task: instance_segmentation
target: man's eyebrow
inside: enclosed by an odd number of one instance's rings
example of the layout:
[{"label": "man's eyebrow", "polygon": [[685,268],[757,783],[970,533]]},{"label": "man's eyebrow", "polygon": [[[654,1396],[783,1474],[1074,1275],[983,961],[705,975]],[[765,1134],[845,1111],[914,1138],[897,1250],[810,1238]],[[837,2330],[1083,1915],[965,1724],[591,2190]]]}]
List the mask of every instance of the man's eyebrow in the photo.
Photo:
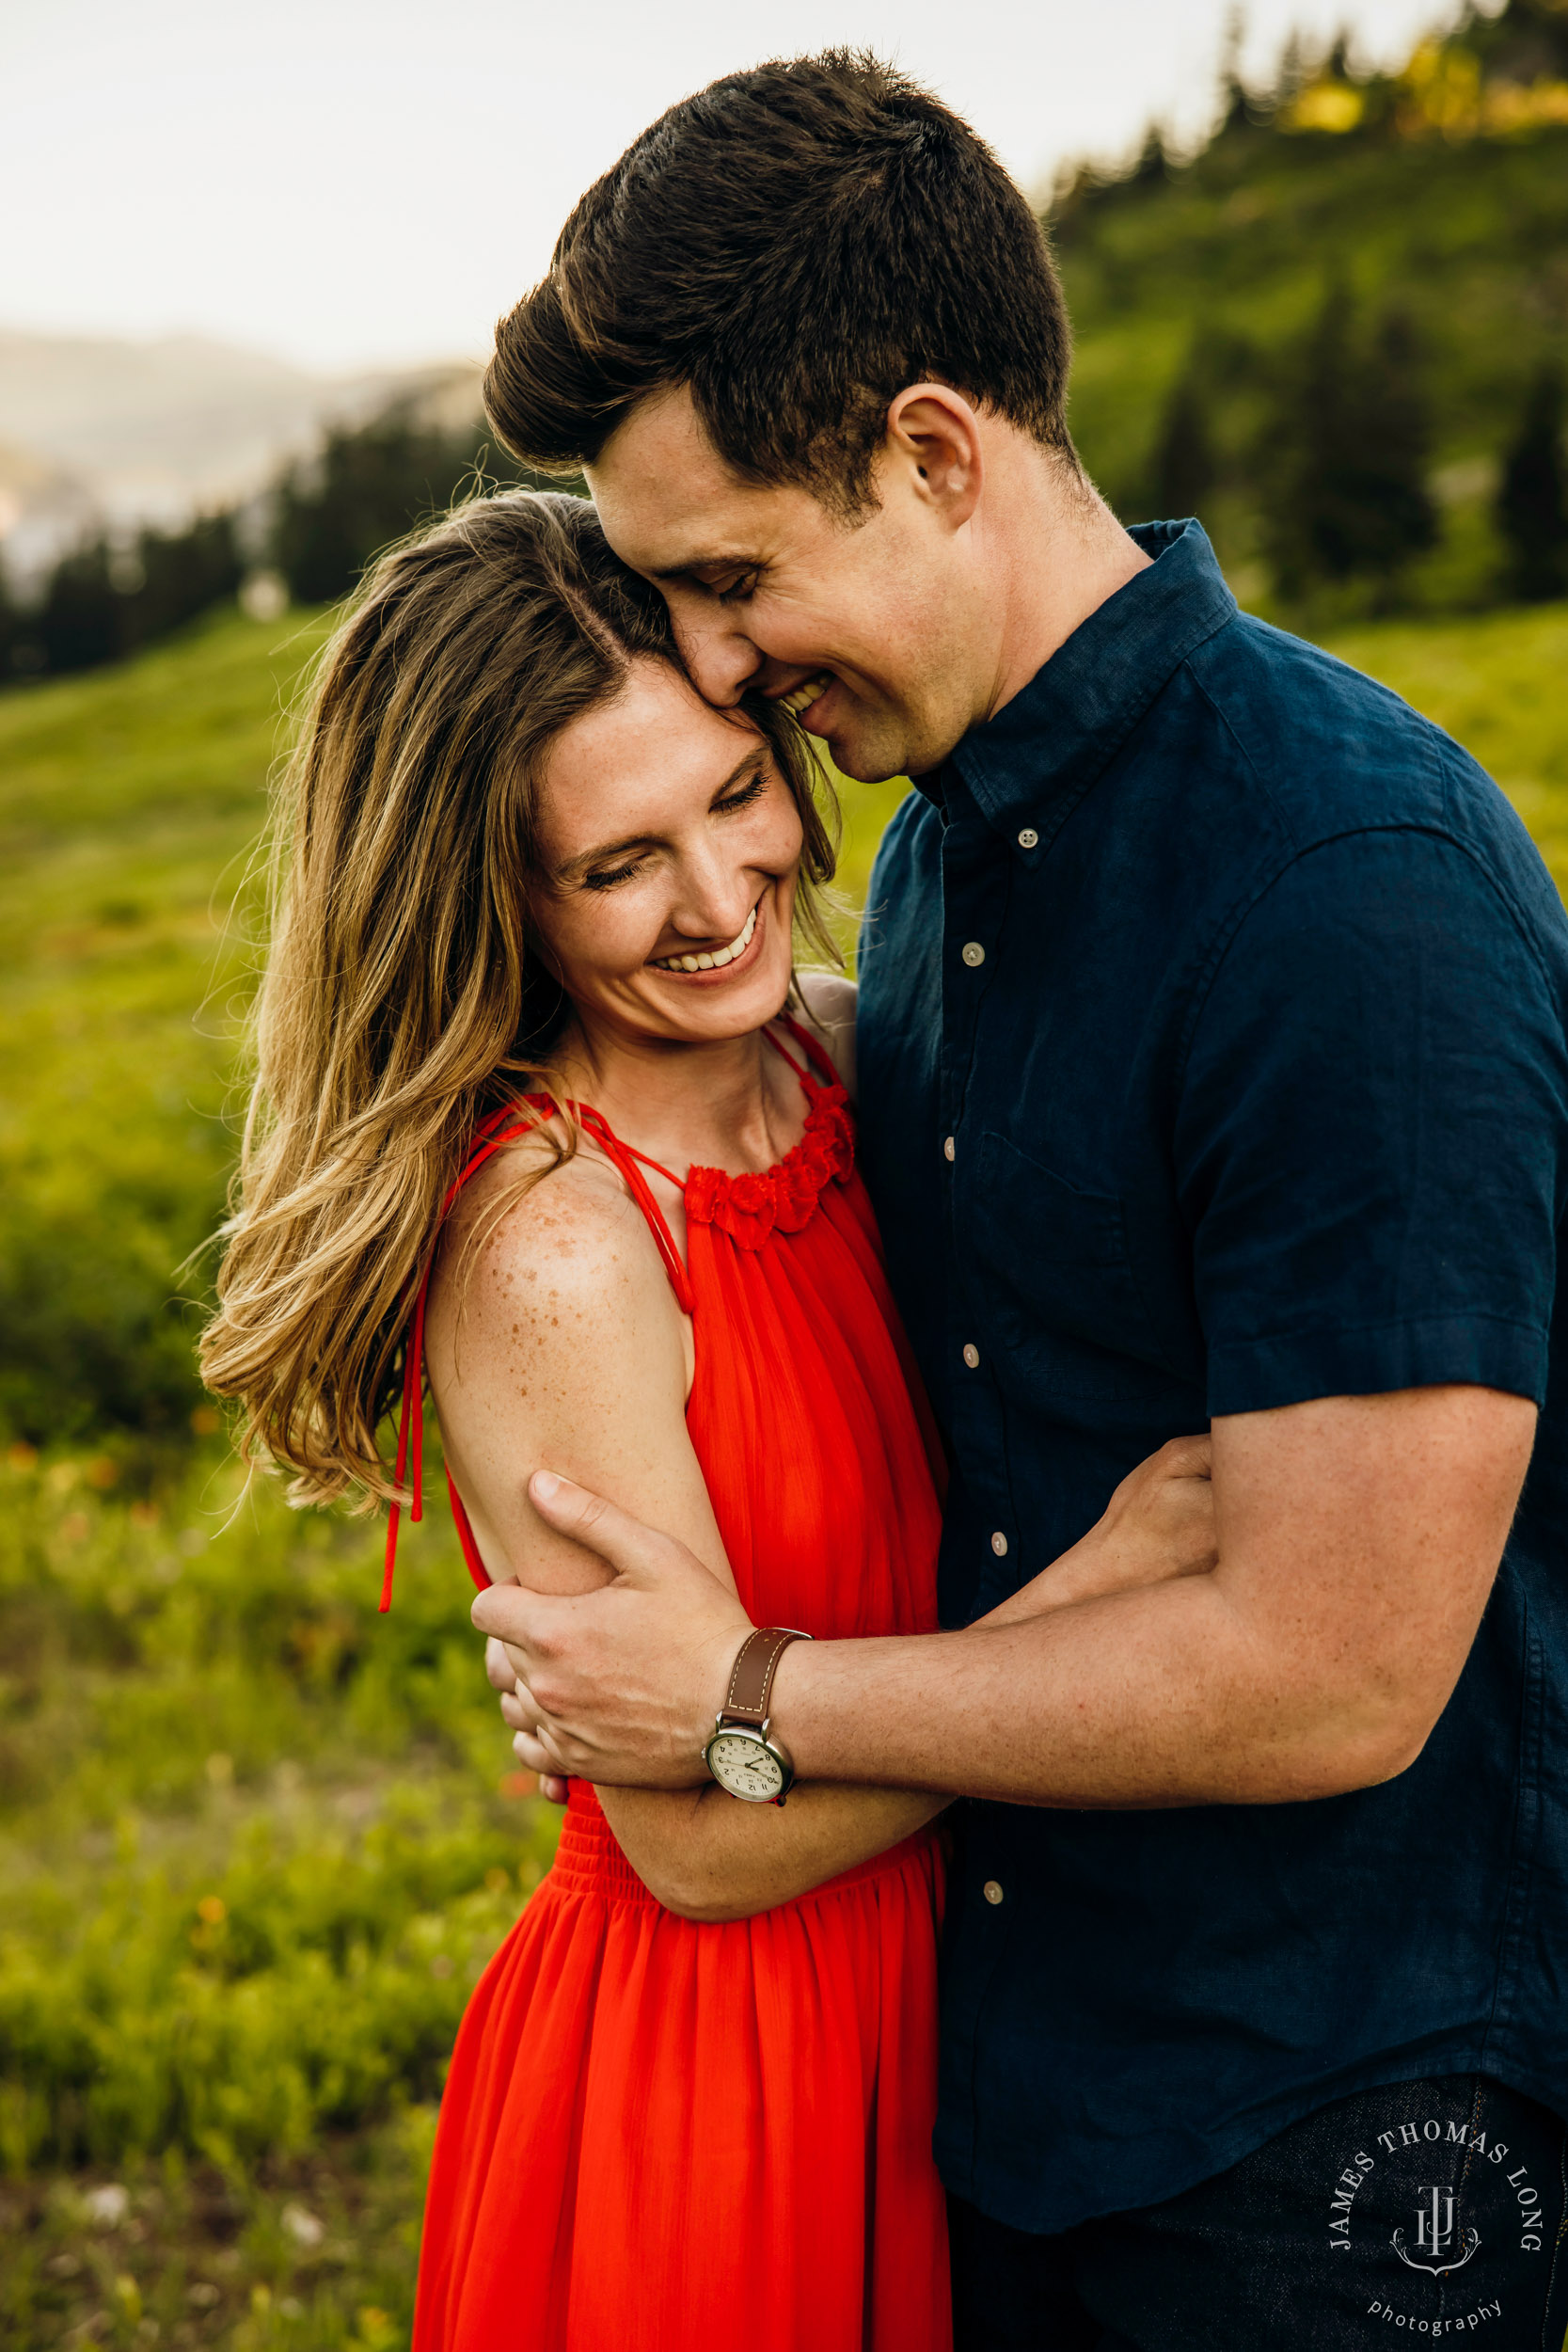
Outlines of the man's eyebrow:
[{"label": "man's eyebrow", "polygon": [[[555,878],[558,882],[577,878],[594,866],[610,862],[655,840],[657,836],[645,834],[589,849],[557,868]],[[752,747],[724,780],[715,788],[713,799],[717,800],[736,787],[752,771],[762,764],[766,757],[766,746],[760,743]]]}]

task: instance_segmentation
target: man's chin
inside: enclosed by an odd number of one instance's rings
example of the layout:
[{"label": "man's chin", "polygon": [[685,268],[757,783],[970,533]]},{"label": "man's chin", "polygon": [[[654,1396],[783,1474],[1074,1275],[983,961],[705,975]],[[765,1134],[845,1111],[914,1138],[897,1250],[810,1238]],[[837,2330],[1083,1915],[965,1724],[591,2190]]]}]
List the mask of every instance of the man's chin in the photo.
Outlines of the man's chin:
[{"label": "man's chin", "polygon": [[854,782],[878,785],[908,773],[902,745],[852,727],[823,736],[814,736],[813,739],[824,745],[837,771]]}]

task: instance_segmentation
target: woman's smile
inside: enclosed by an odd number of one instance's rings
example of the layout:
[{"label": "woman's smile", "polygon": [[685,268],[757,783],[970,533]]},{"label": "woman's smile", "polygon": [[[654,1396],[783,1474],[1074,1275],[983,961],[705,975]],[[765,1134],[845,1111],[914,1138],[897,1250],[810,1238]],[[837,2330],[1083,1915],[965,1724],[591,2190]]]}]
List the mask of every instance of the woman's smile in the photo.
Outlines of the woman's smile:
[{"label": "woman's smile", "polygon": [[710,984],[718,980],[735,977],[761,954],[767,891],[754,903],[740,931],[732,941],[714,949],[685,950],[670,957],[648,959],[654,969],[684,980],[692,979]]}]

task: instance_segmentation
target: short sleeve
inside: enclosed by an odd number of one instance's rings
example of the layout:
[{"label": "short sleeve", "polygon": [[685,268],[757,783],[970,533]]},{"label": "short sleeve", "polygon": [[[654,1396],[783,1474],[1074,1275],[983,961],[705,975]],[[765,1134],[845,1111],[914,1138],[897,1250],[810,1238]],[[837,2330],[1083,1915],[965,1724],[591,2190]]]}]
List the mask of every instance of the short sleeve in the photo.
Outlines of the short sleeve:
[{"label": "short sleeve", "polygon": [[1175,1116],[1177,1180],[1193,1244],[1197,1308],[1208,1348],[1211,1413],[1259,1411],[1335,1393],[1367,1394],[1448,1382],[1482,1384],[1544,1401],[1568,1130],[1568,1097],[1558,942],[1547,956],[1474,854],[1438,834],[1390,830],[1347,836],[1302,853],[1251,907],[1228,942],[1195,1022]]}]

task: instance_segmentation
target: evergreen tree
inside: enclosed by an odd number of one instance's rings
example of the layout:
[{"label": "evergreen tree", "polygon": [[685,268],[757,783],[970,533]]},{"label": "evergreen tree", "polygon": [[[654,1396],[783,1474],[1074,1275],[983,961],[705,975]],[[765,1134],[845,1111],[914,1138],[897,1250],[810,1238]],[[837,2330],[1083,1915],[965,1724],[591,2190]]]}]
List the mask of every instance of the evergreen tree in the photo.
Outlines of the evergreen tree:
[{"label": "evergreen tree", "polygon": [[1287,596],[1298,596],[1316,580],[1371,580],[1386,601],[1402,566],[1436,539],[1436,513],[1424,478],[1431,439],[1428,407],[1412,331],[1402,312],[1390,310],[1369,339],[1358,334],[1350,297],[1342,287],[1331,288],[1307,346],[1287,381],[1273,423],[1274,458],[1265,499],[1265,524],[1279,586]]},{"label": "evergreen tree", "polygon": [[231,513],[198,516],[185,530],[171,534],[150,529],[139,533],[129,582],[121,591],[121,640],[126,648],[153,642],[237,593],[243,572]]},{"label": "evergreen tree", "polygon": [[15,601],[8,574],[2,556],[0,559],[0,684],[4,682],[14,674],[13,654],[20,642],[22,633],[22,617]]},{"label": "evergreen tree", "polygon": [[330,432],[318,459],[291,472],[278,490],[270,557],[298,602],[334,601],[351,591],[371,558],[426,518],[443,511],[473,471],[480,448],[480,434],[451,436],[420,424],[404,410],[396,407],[366,426]]},{"label": "evergreen tree", "polygon": [[1518,431],[1507,453],[1497,505],[1497,522],[1510,550],[1508,586],[1521,601],[1544,601],[1568,594],[1568,495],[1563,464],[1564,388],[1560,372],[1548,361],[1538,370],[1526,399]]},{"label": "evergreen tree", "polygon": [[122,648],[121,600],[113,583],[111,549],[101,536],[61,559],[52,573],[33,632],[50,674],[64,674],[89,668],[113,659]]},{"label": "evergreen tree", "polygon": [[1215,483],[1218,471],[1210,433],[1206,402],[1196,369],[1190,363],[1172,389],[1164,414],[1155,449],[1153,472],[1154,514],[1163,519],[1196,516]]}]

